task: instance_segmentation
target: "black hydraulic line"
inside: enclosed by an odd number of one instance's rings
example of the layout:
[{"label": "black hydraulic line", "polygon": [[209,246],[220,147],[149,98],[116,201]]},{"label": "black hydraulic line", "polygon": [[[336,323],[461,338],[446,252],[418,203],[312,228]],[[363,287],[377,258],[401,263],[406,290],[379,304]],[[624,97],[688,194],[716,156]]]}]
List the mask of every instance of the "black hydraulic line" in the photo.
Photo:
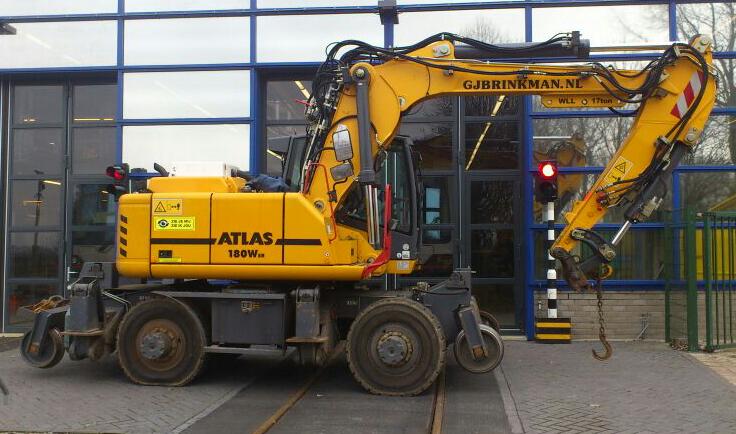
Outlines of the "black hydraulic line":
[{"label": "black hydraulic line", "polygon": [[532,43],[528,43],[498,44],[497,47],[502,47],[509,50],[489,50],[479,47],[463,44],[455,44],[455,58],[460,59],[498,59],[531,58],[572,57],[578,59],[588,59],[590,52],[590,41],[586,39],[581,39],[577,45],[565,41],[557,42],[542,46]]}]

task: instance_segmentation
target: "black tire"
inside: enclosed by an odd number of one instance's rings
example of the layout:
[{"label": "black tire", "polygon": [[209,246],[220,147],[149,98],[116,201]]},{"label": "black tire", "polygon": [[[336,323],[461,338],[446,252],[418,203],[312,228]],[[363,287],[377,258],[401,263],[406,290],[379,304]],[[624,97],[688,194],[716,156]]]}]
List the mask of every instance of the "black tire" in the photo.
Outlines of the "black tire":
[{"label": "black tire", "polygon": [[[204,363],[206,339],[204,329],[197,315],[189,306],[172,299],[151,299],[135,305],[124,317],[118,330],[117,339],[118,360],[121,367],[129,379],[137,384],[148,385],[183,386],[192,381],[200,371]],[[144,338],[156,334],[165,335],[169,347],[162,350],[161,356],[157,358],[145,357],[143,348]]]},{"label": "black tire", "polygon": [[497,319],[490,313],[481,309],[479,312],[481,321],[481,324],[487,325],[494,329],[498,333],[500,333],[500,325]]},{"label": "black tire", "polygon": [[[393,396],[411,396],[420,394],[430,387],[444,367],[446,358],[444,333],[438,320],[431,311],[419,303],[409,299],[394,297],[380,300],[371,304],[356,317],[350,328],[347,339],[347,358],[350,369],[355,379],[368,391],[375,394]],[[396,350],[392,342],[399,342],[406,351]],[[389,338],[394,340],[387,344]]]},{"label": "black tire", "polygon": [[496,368],[502,360],[504,352],[503,342],[500,336],[494,329],[482,323],[480,327],[481,332],[487,351],[488,356],[479,360],[475,360],[472,356],[463,329],[456,337],[454,348],[454,353],[457,363],[466,370],[472,373],[486,373]]},{"label": "black tire", "polygon": [[23,359],[29,364],[35,367],[44,369],[53,367],[61,361],[64,355],[63,339],[58,330],[54,328],[49,331],[44,344],[38,353],[34,354],[27,351],[29,343],[31,339],[31,330],[25,333],[20,345],[20,352]]}]

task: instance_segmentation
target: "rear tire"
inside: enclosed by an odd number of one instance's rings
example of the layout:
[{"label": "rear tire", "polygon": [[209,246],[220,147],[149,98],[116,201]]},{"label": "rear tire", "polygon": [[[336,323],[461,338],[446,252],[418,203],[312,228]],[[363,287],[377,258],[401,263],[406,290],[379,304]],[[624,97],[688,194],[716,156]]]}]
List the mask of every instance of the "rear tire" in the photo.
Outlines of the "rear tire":
[{"label": "rear tire", "polygon": [[117,336],[118,356],[119,363],[128,378],[135,383],[146,385],[184,386],[192,381],[202,369],[205,357],[204,347],[206,342],[204,329],[197,315],[189,306],[171,299],[151,299],[135,305],[124,317],[120,325]]},{"label": "rear tire", "polygon": [[374,394],[394,396],[412,396],[422,393],[433,384],[445,364],[445,336],[439,321],[431,311],[419,303],[409,299],[394,297],[380,300],[371,304],[357,316],[350,328],[347,339],[347,360],[354,377],[366,390]]}]

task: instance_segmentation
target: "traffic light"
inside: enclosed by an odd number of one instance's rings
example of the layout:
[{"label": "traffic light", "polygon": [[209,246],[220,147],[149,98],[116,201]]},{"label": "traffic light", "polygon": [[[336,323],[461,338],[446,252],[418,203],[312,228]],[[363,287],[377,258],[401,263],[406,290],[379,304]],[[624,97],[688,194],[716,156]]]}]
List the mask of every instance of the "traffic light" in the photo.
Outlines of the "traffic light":
[{"label": "traffic light", "polygon": [[538,202],[543,203],[552,202],[558,198],[558,186],[557,181],[558,169],[555,161],[542,161],[538,166],[538,170],[535,179],[535,197]]},{"label": "traffic light", "polygon": [[119,165],[110,166],[106,168],[106,175],[110,177],[114,180],[114,183],[109,185],[106,190],[109,194],[113,195],[116,201],[118,200],[121,195],[129,192],[129,164],[124,163]]}]

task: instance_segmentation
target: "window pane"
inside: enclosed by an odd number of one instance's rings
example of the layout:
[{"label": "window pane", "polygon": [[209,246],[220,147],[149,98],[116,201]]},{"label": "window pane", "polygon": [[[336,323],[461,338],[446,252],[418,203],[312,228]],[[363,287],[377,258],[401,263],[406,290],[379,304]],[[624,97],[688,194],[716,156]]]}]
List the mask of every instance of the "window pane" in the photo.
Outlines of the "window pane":
[{"label": "window pane", "polygon": [[106,167],[116,162],[116,131],[115,127],[75,128],[72,131],[72,170],[75,175],[105,175],[105,171]]},{"label": "window pane", "polygon": [[70,1],[48,0],[3,0],[0,4],[0,16],[41,15],[70,14],[117,13],[117,0],[78,0]]},{"label": "window pane", "polygon": [[[305,125],[281,125],[277,126],[267,126],[266,131],[267,149],[271,149],[271,144],[275,140],[280,139],[284,139],[291,136],[297,136],[304,135],[306,127]],[[266,151],[266,162],[267,174],[271,176],[282,176],[282,156],[277,153]]]},{"label": "window pane", "polygon": [[668,41],[668,16],[667,5],[650,5],[642,6],[627,5],[623,6],[599,6],[579,7],[537,8],[533,9],[533,40],[538,41],[545,41],[560,32],[581,31],[583,38],[591,40],[591,45],[598,46],[603,44]]},{"label": "window pane", "polygon": [[502,169],[518,169],[519,130],[517,122],[508,122],[491,121],[483,123],[465,123],[465,170]]},{"label": "window pane", "polygon": [[301,8],[306,7],[327,7],[334,6],[338,7],[343,6],[376,6],[376,0],[257,0],[257,8],[293,8],[297,7]]},{"label": "window pane", "polygon": [[168,125],[146,126],[125,126],[123,133],[123,161],[129,163],[131,168],[146,168],[149,172],[153,172],[153,163],[156,162],[170,169],[172,162],[181,161],[223,161],[228,164],[236,166],[245,170],[249,170],[249,136],[250,126],[246,124],[224,124],[222,125]]},{"label": "window pane", "polygon": [[60,253],[60,232],[12,232],[10,236],[10,277],[28,277],[51,278],[58,277]]},{"label": "window pane", "polygon": [[412,45],[427,37],[440,32],[447,32],[454,33],[488,42],[524,42],[524,12],[522,8],[503,10],[472,10],[450,11],[416,12],[402,13],[398,25],[394,28],[396,46]]},{"label": "window pane", "polygon": [[688,156],[684,159],[683,164],[707,165],[731,165],[736,164],[736,116],[711,116],[707,122],[700,143],[696,148],[694,153]]},{"label": "window pane", "polygon": [[68,67],[115,65],[117,60],[117,45],[116,40],[117,30],[116,21],[75,21],[65,22],[12,23],[17,30],[17,35],[0,37],[0,52],[5,53],[0,58],[0,68]]},{"label": "window pane", "polygon": [[514,182],[510,181],[471,181],[470,208],[471,224],[511,224],[514,222],[513,217],[513,207],[515,192]]},{"label": "window pane", "polygon": [[[352,15],[310,15],[288,16],[259,16],[257,26],[257,45],[259,62],[323,61],[326,56],[326,48],[330,43],[347,39],[356,39],[379,46],[383,46],[383,27],[375,14],[354,14]],[[317,31],[285,31],[285,29],[320,29]]]},{"label": "window pane", "polygon": [[597,118],[536,119],[533,122],[534,136],[555,137],[562,137],[577,136],[577,146],[574,152],[570,146],[554,148],[561,140],[535,140],[534,147],[535,161],[560,154],[560,166],[605,166],[611,158],[630,131],[633,122],[633,118],[611,117]]},{"label": "window pane", "polygon": [[11,208],[11,221],[13,227],[59,226],[62,221],[62,190],[61,181],[57,179],[41,179],[35,180],[10,181],[12,201]]},{"label": "window pane", "polygon": [[13,120],[15,124],[63,123],[64,118],[64,93],[63,86],[49,85],[19,85],[14,87],[13,102]]},{"label": "window pane", "polygon": [[424,225],[441,224],[452,224],[452,211],[454,195],[451,198],[451,193],[450,186],[452,178],[446,177],[422,177],[422,183],[424,192],[423,197],[424,201],[423,208],[423,215],[421,223]]},{"label": "window pane", "polygon": [[705,172],[703,173],[680,173],[680,180],[682,203],[681,208],[691,210],[697,212],[731,210],[736,210],[736,173],[726,172]]},{"label": "window pane", "polygon": [[[635,229],[628,232],[616,249],[617,256],[611,264],[614,270],[613,274],[609,279],[663,279],[665,275],[665,266],[667,262],[667,256],[664,244],[664,231],[660,229]],[[546,243],[546,231],[535,232],[535,278],[545,280],[548,263],[545,247]],[[588,246],[581,244],[571,253],[585,259],[593,254]],[[615,234],[616,230],[600,230],[598,231],[609,243]],[[562,271],[558,260],[557,265],[557,274],[562,280]]]},{"label": "window pane", "polygon": [[473,284],[472,292],[478,303],[480,309],[485,310],[489,312],[496,317],[502,327],[519,327],[516,322],[515,309],[516,304],[514,300],[514,286],[506,284]]},{"label": "window pane", "polygon": [[[573,174],[567,173],[558,176],[558,198],[555,202],[556,223],[561,224],[566,223],[564,216],[566,212],[571,212],[575,202],[582,200],[596,181],[598,174]],[[665,199],[659,207],[651,216],[647,221],[650,222],[658,222],[670,220],[669,216],[672,209],[672,186],[671,177],[667,177],[665,184],[667,191]],[[599,223],[623,223],[626,207],[614,207],[608,209],[607,213]],[[534,200],[534,222],[543,224],[545,223],[542,204]]]},{"label": "window pane", "polygon": [[250,71],[187,71],[178,72],[125,73],[124,78],[124,118],[202,118],[225,117],[248,117],[250,105],[249,95]]},{"label": "window pane", "polygon": [[451,124],[407,123],[401,123],[399,134],[410,137],[414,144],[414,149],[420,153],[422,157],[421,168],[424,170],[439,170],[444,169],[448,170],[453,168],[453,151],[452,128]]},{"label": "window pane", "polygon": [[74,231],[72,234],[72,255],[70,259],[70,269],[74,272],[80,272],[84,262],[111,262],[115,261],[115,251],[114,244],[115,231]]},{"label": "window pane", "polygon": [[193,18],[138,20],[130,20],[125,22],[125,61],[126,65],[153,64],[241,63],[250,61],[249,46],[249,17],[219,17],[217,18]]},{"label": "window pane", "polygon": [[454,231],[450,229],[436,229],[428,228],[423,231],[422,237],[423,243],[432,245],[431,255],[425,261],[422,265],[420,270],[412,273],[412,276],[435,277],[447,278],[454,270],[454,247],[455,243],[453,235]]},{"label": "window pane", "polygon": [[[534,140],[533,162],[535,166],[542,161],[549,160],[555,160],[560,167],[578,167],[587,165],[587,145],[584,140],[583,136],[579,132],[569,136],[561,135],[557,136],[551,135],[535,135]],[[560,135],[565,131],[559,131]]]},{"label": "window pane", "polygon": [[693,36],[699,34],[706,34],[714,37],[715,49],[718,51],[732,51],[736,50],[736,41],[733,37],[736,27],[736,10],[733,5],[727,2],[714,2],[706,4],[677,4],[677,20],[678,38],[681,40],[687,40]]},{"label": "window pane", "polygon": [[53,295],[62,293],[57,283],[40,283],[36,284],[22,283],[12,283],[7,285],[7,289],[9,296],[9,308],[8,312],[9,324],[21,324],[21,319],[16,315],[19,307],[37,303],[41,300]]},{"label": "window pane", "polygon": [[474,277],[490,277],[495,278],[514,277],[514,231],[510,229],[502,230],[471,230],[471,265],[475,273]]},{"label": "window pane", "polygon": [[403,119],[416,119],[427,118],[448,117],[452,116],[453,108],[456,98],[452,97],[435,97],[417,103],[402,114]]},{"label": "window pane", "polygon": [[79,184],[74,187],[72,210],[72,224],[76,226],[80,225],[87,226],[101,226],[108,225],[112,227],[115,223],[115,202],[106,191],[107,184]]},{"label": "window pane", "polygon": [[463,98],[465,105],[465,116],[481,116],[485,117],[494,116],[512,116],[517,114],[520,106],[520,98],[516,97],[507,97],[504,95],[497,96],[472,96]]},{"label": "window pane", "polygon": [[98,84],[96,85],[78,85],[73,87],[73,121],[82,123],[101,122],[111,122],[115,120],[117,96],[117,84]]},{"label": "window pane", "polygon": [[44,128],[42,129],[17,129],[13,130],[12,157],[12,175],[61,175],[64,151],[63,130],[59,128]]},{"label": "window pane", "polygon": [[208,10],[242,9],[246,9],[250,8],[250,0],[125,0],[125,12],[165,11]]},{"label": "window pane", "polygon": [[296,120],[302,122],[304,121],[304,110],[305,106],[297,101],[306,101],[309,97],[312,86],[312,80],[281,80],[267,82],[266,99],[266,116],[268,120]]}]

